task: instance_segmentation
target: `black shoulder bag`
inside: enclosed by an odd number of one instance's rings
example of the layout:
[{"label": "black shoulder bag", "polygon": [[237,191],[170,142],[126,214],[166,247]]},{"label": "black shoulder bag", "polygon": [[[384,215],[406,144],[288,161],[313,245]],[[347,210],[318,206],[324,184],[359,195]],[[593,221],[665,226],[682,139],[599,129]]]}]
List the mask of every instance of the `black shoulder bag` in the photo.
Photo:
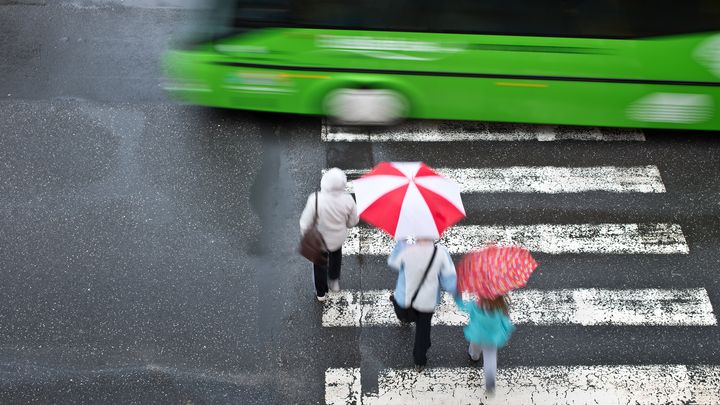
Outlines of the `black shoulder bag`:
[{"label": "black shoulder bag", "polygon": [[312,226],[308,229],[302,237],[298,250],[301,255],[313,263],[319,265],[326,265],[328,258],[327,253],[327,248],[321,233],[317,230],[318,214],[318,193],[316,190],[315,195],[315,214]]},{"label": "black shoulder bag", "polygon": [[409,323],[417,321],[417,315],[418,311],[413,308],[413,304],[425,280],[432,265],[437,249],[434,245],[434,250],[427,267],[419,284],[411,300],[410,304],[408,308],[404,308],[399,305],[396,301],[393,294],[390,295],[390,301],[392,302],[397,318],[402,322]]}]

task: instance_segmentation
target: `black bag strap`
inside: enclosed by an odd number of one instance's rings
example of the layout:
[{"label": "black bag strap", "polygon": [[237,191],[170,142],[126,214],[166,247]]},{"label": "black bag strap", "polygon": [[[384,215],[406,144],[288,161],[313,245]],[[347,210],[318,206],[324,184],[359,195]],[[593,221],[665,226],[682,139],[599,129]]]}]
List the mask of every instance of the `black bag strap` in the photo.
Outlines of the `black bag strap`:
[{"label": "black bag strap", "polygon": [[412,306],[423,284],[432,265],[437,250],[437,246],[434,245],[434,249],[431,257],[427,267],[419,284],[412,298],[410,303],[409,308],[412,308]]},{"label": "black bag strap", "polygon": [[329,252],[329,250],[324,239],[317,229],[317,224],[319,216],[318,209],[318,201],[319,197],[317,189],[315,192],[315,213],[312,227],[317,231],[323,246],[326,252]]}]

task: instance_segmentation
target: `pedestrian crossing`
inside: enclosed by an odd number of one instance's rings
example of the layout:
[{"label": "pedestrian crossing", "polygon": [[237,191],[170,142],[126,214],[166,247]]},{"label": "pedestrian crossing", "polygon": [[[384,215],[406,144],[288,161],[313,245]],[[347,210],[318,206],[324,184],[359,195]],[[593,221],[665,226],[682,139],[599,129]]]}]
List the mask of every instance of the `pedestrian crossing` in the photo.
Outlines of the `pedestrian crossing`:
[{"label": "pedestrian crossing", "polygon": [[334,405],[357,404],[371,405],[420,404],[496,404],[519,405],[552,404],[602,404],[613,405],[622,404],[645,405],[668,404],[720,404],[720,366],[689,366],[672,364],[637,366],[626,365],[522,367],[499,369],[497,376],[498,385],[494,396],[487,396],[484,391],[484,381],[482,369],[465,367],[428,369],[421,373],[408,369],[385,369],[379,373],[377,393],[364,394],[361,389],[359,368],[331,368],[326,371],[326,403]]},{"label": "pedestrian crossing", "polygon": [[[575,324],[587,326],[594,325],[638,326],[716,326],[717,322],[707,291],[703,288],[691,289],[636,289],[632,290],[588,289],[544,290],[521,289],[510,293],[512,303],[511,318],[515,324],[549,325]],[[346,291],[330,294],[323,308],[322,327],[400,326],[389,298],[391,290]],[[456,307],[451,296],[445,293],[433,317],[433,325],[462,326],[467,323],[467,315]]]},{"label": "pedestrian crossing", "polygon": [[[420,373],[403,365],[375,370],[369,376],[357,366],[328,367],[325,374],[325,402],[330,404],[595,404],[720,403],[720,366],[671,364],[600,364],[595,365],[528,366],[499,368],[496,396],[485,395],[482,367],[432,367]],[[629,288],[567,288],[557,285],[550,288],[519,289],[511,294],[511,318],[518,327],[603,327],[628,328],[630,336],[635,328],[714,328],[718,326],[710,294],[702,285],[685,285],[681,288],[657,288],[653,286]],[[460,255],[487,242],[518,243],[539,254],[576,256],[581,263],[587,255],[646,255],[652,257],[682,258],[692,254],[682,226],[674,221],[615,223],[611,221],[579,223],[533,223],[529,214],[523,224],[479,224],[463,223],[450,228],[441,239],[453,255]],[[566,166],[515,166],[506,167],[435,167],[437,171],[459,183],[465,202],[489,193],[519,193],[552,195],[593,192],[660,195],[667,192],[661,171],[656,165],[570,167]],[[323,121],[321,135],[322,142],[418,143],[427,142],[547,142],[551,141],[646,142],[643,131],[634,130],[430,121],[412,121],[393,128],[357,128],[335,127]],[[389,299],[391,284],[381,289],[344,290],[329,294],[321,314],[321,326],[327,330],[355,328],[400,328]],[[352,228],[343,248],[344,256],[359,258],[385,256],[391,253],[394,241],[382,232],[368,226]],[[433,319],[433,325],[459,328],[467,322],[467,315],[457,309],[451,297],[445,293]],[[348,192],[353,192],[352,180],[368,172],[369,168],[348,170]],[[363,384],[376,379],[378,384],[368,388]],[[541,263],[542,271],[554,271]],[[637,349],[628,345],[628,353]]]},{"label": "pedestrian crossing", "polygon": [[503,142],[532,141],[539,141],[543,142],[564,140],[577,141],[625,141],[640,142],[645,141],[645,136],[642,130],[629,129],[530,125],[502,123],[428,121],[410,121],[391,128],[362,128],[334,126],[323,120],[321,136],[323,142],[448,142],[471,141],[499,141]]},{"label": "pedestrian crossing", "polygon": [[[618,193],[665,193],[665,188],[657,167],[650,165],[637,167],[554,167],[550,166],[540,167],[478,168],[435,168],[437,172],[457,182],[462,193],[543,193],[547,194],[566,193],[576,193],[594,191],[602,191]],[[347,189],[350,194],[354,192],[352,179],[359,178],[371,169],[359,170],[351,169],[345,171],[349,179]]]},{"label": "pedestrian crossing", "polygon": [[[448,229],[441,238],[441,242],[447,247],[451,254],[463,254],[476,247],[491,242],[521,244],[533,252],[556,254],[687,254],[689,249],[680,225],[671,223],[629,224],[606,223],[608,224],[542,224],[507,226],[457,225]],[[389,255],[393,247],[391,237],[376,228],[357,227],[350,230],[348,238],[343,246],[343,255]]]}]

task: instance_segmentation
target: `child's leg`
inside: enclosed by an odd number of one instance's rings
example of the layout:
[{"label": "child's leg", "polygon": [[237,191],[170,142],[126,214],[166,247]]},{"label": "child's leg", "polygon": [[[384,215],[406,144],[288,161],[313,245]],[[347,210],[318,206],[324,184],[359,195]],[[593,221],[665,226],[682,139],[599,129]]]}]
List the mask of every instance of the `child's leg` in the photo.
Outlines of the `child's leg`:
[{"label": "child's leg", "polygon": [[497,347],[493,346],[486,346],[482,346],[484,372],[486,387],[486,391],[490,393],[494,392],[495,388],[496,377],[497,363]]},{"label": "child's leg", "polygon": [[480,358],[481,353],[481,349],[480,345],[470,342],[468,350],[468,354],[473,361],[478,361]]}]

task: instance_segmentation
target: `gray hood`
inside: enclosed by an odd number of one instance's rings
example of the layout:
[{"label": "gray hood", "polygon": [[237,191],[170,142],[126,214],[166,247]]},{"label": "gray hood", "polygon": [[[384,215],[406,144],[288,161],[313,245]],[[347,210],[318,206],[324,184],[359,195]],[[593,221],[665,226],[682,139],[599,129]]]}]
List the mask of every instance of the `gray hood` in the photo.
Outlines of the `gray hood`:
[{"label": "gray hood", "polygon": [[345,173],[341,170],[337,168],[332,168],[327,171],[323,176],[321,180],[321,191],[326,192],[333,193],[340,192],[344,192],[346,187],[347,181]]}]

